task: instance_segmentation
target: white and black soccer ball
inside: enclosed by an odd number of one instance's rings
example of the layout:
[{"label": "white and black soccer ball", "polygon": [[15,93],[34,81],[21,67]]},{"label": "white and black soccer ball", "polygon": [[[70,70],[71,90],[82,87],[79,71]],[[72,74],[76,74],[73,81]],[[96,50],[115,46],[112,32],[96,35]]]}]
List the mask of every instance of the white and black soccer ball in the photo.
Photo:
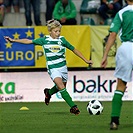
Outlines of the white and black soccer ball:
[{"label": "white and black soccer ball", "polygon": [[87,105],[87,111],[90,113],[88,114],[95,115],[100,115],[103,111],[103,106],[101,101],[97,100],[93,100],[89,101],[89,103]]}]

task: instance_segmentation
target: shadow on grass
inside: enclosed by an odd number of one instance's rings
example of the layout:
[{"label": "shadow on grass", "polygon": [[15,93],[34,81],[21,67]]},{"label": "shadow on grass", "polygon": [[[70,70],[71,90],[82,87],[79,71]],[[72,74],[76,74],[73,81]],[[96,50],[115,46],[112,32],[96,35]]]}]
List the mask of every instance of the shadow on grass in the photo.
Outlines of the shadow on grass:
[{"label": "shadow on grass", "polygon": [[[121,129],[129,129],[133,132],[133,128],[133,124],[120,124],[119,127]],[[131,130],[131,129],[132,129],[132,130]]]},{"label": "shadow on grass", "polygon": [[45,114],[50,115],[69,115],[69,112],[59,112],[55,111],[57,112],[45,112]]}]

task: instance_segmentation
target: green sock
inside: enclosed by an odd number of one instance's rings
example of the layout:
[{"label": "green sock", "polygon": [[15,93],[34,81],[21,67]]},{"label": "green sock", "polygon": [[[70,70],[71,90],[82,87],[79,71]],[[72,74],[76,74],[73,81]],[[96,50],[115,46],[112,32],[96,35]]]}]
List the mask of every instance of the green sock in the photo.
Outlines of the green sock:
[{"label": "green sock", "polygon": [[116,90],[113,97],[112,104],[112,110],[111,117],[120,117],[120,115],[122,104],[122,98],[124,94],[123,92]]},{"label": "green sock", "polygon": [[72,99],[66,89],[65,87],[62,91],[61,89],[60,92],[62,97],[70,107],[74,106],[75,105],[73,101],[72,100]]},{"label": "green sock", "polygon": [[49,94],[52,95],[58,92],[60,90],[58,90],[56,85],[54,86],[49,90]]}]

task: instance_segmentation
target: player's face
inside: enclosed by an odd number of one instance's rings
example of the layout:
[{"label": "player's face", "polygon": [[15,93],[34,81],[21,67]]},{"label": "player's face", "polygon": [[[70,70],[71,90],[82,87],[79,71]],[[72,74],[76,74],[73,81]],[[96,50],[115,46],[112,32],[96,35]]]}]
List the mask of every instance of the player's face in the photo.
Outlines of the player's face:
[{"label": "player's face", "polygon": [[52,29],[50,33],[50,36],[54,39],[58,38],[59,37],[61,32],[61,28],[59,27],[55,27],[57,28]]}]

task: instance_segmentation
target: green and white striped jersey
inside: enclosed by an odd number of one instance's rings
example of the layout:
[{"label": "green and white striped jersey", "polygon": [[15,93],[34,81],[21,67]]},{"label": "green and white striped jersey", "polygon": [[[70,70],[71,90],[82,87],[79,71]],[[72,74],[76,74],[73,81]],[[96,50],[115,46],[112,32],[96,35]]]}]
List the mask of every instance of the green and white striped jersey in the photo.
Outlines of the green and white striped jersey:
[{"label": "green and white striped jersey", "polygon": [[118,33],[119,31],[119,35],[122,42],[130,41],[133,42],[133,5],[129,5],[119,11],[116,15],[110,27],[110,31],[109,29],[110,32],[114,32]]},{"label": "green and white striped jersey", "polygon": [[48,69],[57,68],[58,68],[62,67],[66,65],[66,60],[65,56],[66,48],[71,49],[69,50],[74,50],[74,46],[73,46],[62,36],[61,35],[58,39],[54,39],[49,35],[44,36],[46,37],[35,39],[31,42],[33,42],[33,44],[42,46],[44,50],[44,55],[46,56],[47,66]]}]

